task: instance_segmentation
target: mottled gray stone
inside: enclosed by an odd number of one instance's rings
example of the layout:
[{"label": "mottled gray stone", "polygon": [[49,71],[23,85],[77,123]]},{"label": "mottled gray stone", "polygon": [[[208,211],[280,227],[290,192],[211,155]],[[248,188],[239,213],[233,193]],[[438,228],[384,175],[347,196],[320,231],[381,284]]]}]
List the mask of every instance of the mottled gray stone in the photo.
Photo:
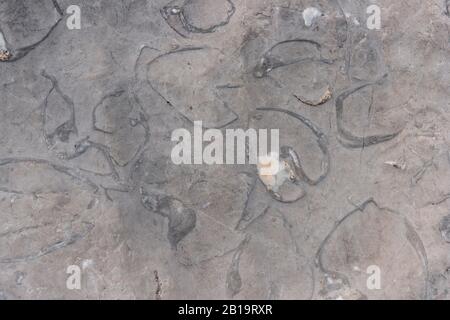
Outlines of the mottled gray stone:
[{"label": "mottled gray stone", "polygon": [[[315,0],[19,0],[0,0],[0,299],[449,299],[449,282],[450,130],[449,121],[450,81],[450,22],[448,0],[387,1]],[[171,159],[173,129],[193,129],[193,122],[202,120],[204,128],[233,129],[279,129],[282,158],[294,172],[274,194],[261,182],[255,165],[175,165]],[[381,7],[381,30],[367,29],[367,7],[373,3]],[[71,14],[65,11],[72,4],[81,8],[81,30],[71,30],[65,25]],[[80,290],[67,288],[68,266],[78,266],[81,273]],[[367,286],[370,266],[379,266],[381,288],[373,290]]]}]

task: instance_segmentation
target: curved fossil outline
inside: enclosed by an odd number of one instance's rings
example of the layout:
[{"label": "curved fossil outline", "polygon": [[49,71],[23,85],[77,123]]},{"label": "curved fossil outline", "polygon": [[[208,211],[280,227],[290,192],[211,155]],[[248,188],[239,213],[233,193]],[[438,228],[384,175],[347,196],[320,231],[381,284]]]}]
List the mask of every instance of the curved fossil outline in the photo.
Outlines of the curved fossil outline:
[{"label": "curved fossil outline", "polygon": [[[156,89],[152,82],[149,78],[150,69],[152,65],[162,58],[170,55],[177,54],[185,52],[191,52],[205,50],[212,50],[212,48],[204,47],[187,47],[181,48],[163,53],[158,55],[145,64],[146,70],[145,76],[138,75],[139,63],[144,50],[147,49],[155,49],[147,46],[143,46],[140,50],[134,67],[135,73],[135,78],[134,80],[135,84],[140,81],[145,81],[148,86],[162,99],[170,106],[176,111],[187,121],[193,125],[193,121],[181,109],[172,103],[168,97],[166,97],[160,92]],[[206,128],[210,128],[221,129],[229,125],[234,122],[239,118],[237,114],[231,109],[229,107],[227,103],[217,97],[217,93],[213,91],[214,96],[223,104],[224,109],[230,112],[231,116],[226,122],[218,124],[217,126],[207,126],[204,122],[203,127]],[[135,100],[138,100],[136,93],[134,93]],[[143,77],[144,79],[139,78]]]},{"label": "curved fossil outline", "polygon": [[173,17],[175,17],[181,25],[184,30],[189,33],[199,33],[203,34],[215,32],[217,29],[226,25],[229,23],[236,10],[234,3],[230,0],[224,0],[230,4],[230,8],[227,12],[227,17],[222,21],[218,23],[207,28],[198,27],[191,23],[186,15],[185,11],[185,7],[190,4],[194,0],[184,0],[181,5],[175,4],[180,1],[174,0],[169,3],[160,10],[162,16],[166,22],[176,33],[185,38],[188,37],[176,28],[170,20]]},{"label": "curved fossil outline", "polygon": [[[277,43],[264,53],[261,59],[254,68],[253,75],[256,78],[263,78],[269,76],[270,72],[278,68],[305,62],[318,62],[330,65],[334,63],[334,60],[323,59],[321,51],[321,44],[314,40],[298,38],[298,39],[285,40]],[[384,135],[376,135],[364,137],[360,137],[355,135],[345,128],[343,124],[344,102],[349,96],[362,89],[369,86],[380,85],[387,77],[387,72],[377,80],[373,81],[365,81],[349,88],[340,93],[335,100],[337,128],[338,132],[338,140],[344,147],[353,148],[362,148],[374,145],[391,140],[398,136],[403,130]],[[281,45],[295,42],[312,45],[317,51],[318,57],[295,57],[288,61],[280,61],[272,57],[273,50]],[[294,95],[296,99],[305,104],[311,106],[317,106],[327,103],[332,97],[332,93],[329,86],[320,100],[316,102],[307,100],[301,97]],[[338,0],[337,5],[342,9]],[[348,67],[346,60],[346,69]]]},{"label": "curved fossil outline", "polygon": [[233,297],[241,291],[242,287],[242,278],[239,271],[240,267],[241,257],[244,251],[248,245],[252,238],[250,234],[246,234],[245,238],[241,242],[235,250],[233,254],[232,260],[230,265],[227,271],[225,284],[226,286],[228,296]]},{"label": "curved fossil outline", "polygon": [[[66,95],[62,92],[59,86],[58,82],[54,76],[48,75],[44,69],[40,74],[51,82],[52,86],[45,98],[42,112],[43,124],[43,132],[44,138],[49,148],[54,145],[54,141],[55,135],[61,142],[67,142],[71,134],[77,135],[78,131],[76,126],[75,111],[75,107],[73,101]],[[49,133],[46,131],[45,127],[47,116],[48,98],[53,91],[60,96],[64,101],[70,113],[69,119],[57,127],[53,132]]]},{"label": "curved fossil outline", "polygon": [[118,90],[112,93],[106,95],[101,98],[100,102],[95,105],[92,111],[92,124],[93,130],[98,131],[102,133],[108,134],[112,134],[115,132],[111,131],[105,130],[97,126],[97,110],[103,103],[106,99],[115,98],[122,96],[125,92],[125,90],[121,89]]},{"label": "curved fossil outline", "polygon": [[328,140],[326,136],[317,125],[316,125],[308,119],[296,113],[289,110],[278,108],[258,108],[255,110],[264,111],[269,111],[280,112],[288,115],[292,117],[297,119],[310,129],[317,138],[317,142],[320,149],[323,155],[322,163],[321,168],[321,173],[317,179],[310,178],[303,169],[300,158],[296,152],[292,147],[286,146],[281,146],[281,151],[286,154],[290,157],[294,165],[296,173],[300,179],[304,180],[308,184],[312,186],[317,185],[325,179],[328,174],[330,170],[330,157],[328,149]]},{"label": "curved fossil outline", "polygon": [[310,100],[306,98],[296,95],[294,95],[295,98],[304,104],[305,104],[312,107],[317,107],[322,105],[328,102],[332,97],[332,92],[330,86],[328,86],[328,87],[322,96],[316,101]]},{"label": "curved fossil outline", "polygon": [[429,295],[429,269],[428,260],[425,247],[419,235],[407,218],[403,214],[388,208],[379,206],[377,202],[372,198],[370,198],[348,213],[342,218],[336,222],[332,229],[321,243],[315,255],[315,264],[325,276],[331,276],[336,279],[340,279],[345,285],[350,286],[350,282],[347,276],[341,273],[326,268],[323,263],[323,255],[324,249],[330,239],[343,223],[355,214],[364,212],[368,205],[372,204],[378,209],[395,215],[401,217],[406,229],[406,233],[405,236],[419,257],[425,276],[423,291],[423,299],[428,299]]},{"label": "curved fossil outline", "polygon": [[[45,98],[43,103],[41,115],[42,119],[42,130],[44,139],[47,145],[48,149],[52,149],[55,145],[54,139],[56,135],[62,143],[67,143],[71,134],[78,135],[78,130],[76,125],[75,108],[73,101],[61,91],[57,80],[54,76],[50,75],[44,70],[42,70],[41,75],[50,81],[52,85]],[[112,176],[115,181],[119,180],[119,176],[117,171],[114,166],[112,157],[110,156],[109,147],[90,141],[89,136],[76,142],[74,151],[70,153],[66,152],[59,152],[55,154],[62,160],[72,160],[79,157],[93,147],[102,153],[109,165],[111,172],[102,176]],[[48,133],[45,128],[47,117],[48,98],[53,91],[60,96],[64,101],[70,113],[70,117],[60,125],[52,132]],[[97,173],[81,169],[79,170],[98,175],[102,175]]]},{"label": "curved fossil outline", "polygon": [[[334,64],[333,60],[323,58],[321,51],[322,47],[320,43],[316,41],[308,39],[299,38],[297,39],[285,40],[277,43],[264,53],[262,57],[253,70],[253,76],[256,78],[263,78],[269,76],[270,72],[278,68],[284,67],[299,63],[310,62],[318,62],[329,65]],[[280,46],[289,43],[300,43],[312,45],[317,51],[318,57],[301,57],[295,58],[289,61],[280,61],[272,57],[273,50]],[[327,88],[321,96],[318,101],[313,101],[298,95],[293,95],[297,100],[309,106],[315,107],[320,106],[328,102],[332,97],[332,90],[329,84]]]},{"label": "curved fossil outline", "polygon": [[[291,146],[281,146],[280,151],[280,158],[287,162],[290,173],[289,181],[301,189],[302,193],[295,198],[291,199],[284,199],[282,195],[269,190],[266,184],[266,189],[272,198],[279,202],[288,204],[297,202],[306,196],[306,192],[300,183],[303,182],[310,186],[315,186],[321,183],[327,176],[330,170],[330,157],[328,149],[328,139],[318,126],[308,119],[303,116],[289,110],[280,108],[266,107],[261,107],[256,109],[257,111],[274,112],[284,113],[298,120],[308,128],[317,138],[317,143],[323,155],[321,166],[321,172],[318,178],[311,178],[305,171],[302,165],[301,159],[297,152]],[[258,178],[255,178],[250,189],[249,195],[254,192]],[[247,201],[242,219],[245,219],[244,215],[248,215],[247,209],[248,201]],[[290,164],[291,162],[293,165],[293,170]],[[265,185],[264,181],[260,181]],[[251,220],[250,216],[248,219]]]},{"label": "curved fossil outline", "polygon": [[69,246],[86,237],[92,230],[96,226],[92,223],[87,221],[81,221],[81,225],[83,226],[83,230],[80,232],[72,232],[67,236],[63,239],[52,243],[48,245],[41,248],[38,252],[34,253],[27,254],[22,256],[18,256],[7,258],[0,258],[0,264],[10,264],[30,261],[35,260],[51,253],[59,250]]},{"label": "curved fossil outline", "polygon": [[[139,119],[130,119],[133,127],[140,125],[144,130],[144,141],[138,145],[138,147],[134,155],[129,160],[122,164],[112,156],[110,154],[109,156],[114,163],[120,167],[125,167],[136,160],[145,148],[148,143],[150,139],[150,128],[147,121],[148,117],[145,112],[143,107],[135,94],[134,89],[130,89],[129,92],[124,89],[119,89],[115,91],[104,96],[94,107],[92,111],[92,126],[93,130],[109,135],[113,135],[114,132],[102,129],[97,126],[97,116],[96,114],[97,110],[103,103],[106,99],[122,97],[123,93],[127,95],[127,100],[133,108],[136,104],[139,108]],[[109,148],[101,144],[90,142],[92,146],[96,147],[103,152],[105,152],[101,149],[107,148],[107,152],[109,155]]]},{"label": "curved fossil outline", "polygon": [[[272,71],[278,68],[287,66],[299,63],[308,62],[319,62],[330,65],[334,63],[334,61],[326,59],[322,57],[321,48],[322,48],[321,44],[316,41],[308,39],[298,38],[300,39],[294,39],[286,40],[279,42],[274,45],[264,53],[262,57],[253,70],[253,74],[255,78],[262,78],[267,76]],[[305,58],[301,57],[287,62],[280,61],[273,58],[272,55],[273,50],[280,46],[289,43],[299,43],[308,44],[314,46],[317,51],[319,58],[314,58],[309,57]]]},{"label": "curved fossil outline", "polygon": [[103,177],[112,177],[115,182],[120,182],[120,176],[115,166],[116,163],[110,153],[111,153],[110,148],[105,145],[91,141],[89,136],[75,143],[75,152],[69,155],[65,154],[63,160],[72,160],[80,156],[86,152],[90,149],[95,149],[99,151],[103,156],[107,162],[108,166],[110,170],[108,173],[100,173],[85,169],[80,168],[80,170],[93,175]]},{"label": "curved fossil outline", "polygon": [[[44,69],[40,74],[50,81],[52,85],[43,102],[41,116],[43,121],[42,126],[43,136],[49,150],[55,146],[54,139],[55,136],[59,138],[61,142],[68,143],[69,136],[72,134],[78,135],[78,131],[76,126],[75,107],[73,101],[61,91],[56,77],[47,74]],[[150,129],[146,119],[148,119],[142,106],[139,102],[137,98],[133,96],[136,104],[139,108],[139,119],[133,119],[133,126],[141,125],[144,129],[145,135],[144,140],[138,147],[136,152],[130,160],[123,164],[119,163],[111,154],[111,148],[107,145],[100,143],[91,140],[90,135],[75,142],[74,146],[74,150],[69,152],[65,151],[55,153],[58,158],[65,161],[73,160],[86,153],[89,149],[94,149],[99,151],[106,161],[110,171],[106,173],[100,173],[86,169],[80,168],[76,169],[80,171],[98,177],[110,177],[118,184],[117,187],[122,187],[125,185],[125,191],[119,188],[113,187],[109,188],[98,185],[103,188],[108,199],[111,200],[107,192],[109,190],[128,192],[130,188],[122,181],[116,166],[125,167],[134,161],[142,152],[150,139]],[[48,98],[52,92],[56,92],[64,101],[70,112],[70,117],[49,134],[45,129]],[[105,133],[110,133],[97,128],[95,124],[95,110],[106,98],[117,96],[118,92],[122,94],[128,91],[121,89],[113,93],[106,95],[94,109],[92,115],[93,130]],[[134,105],[130,96],[129,102]]]},{"label": "curved fossil outline", "polygon": [[361,137],[355,135],[345,128],[343,123],[344,105],[344,101],[350,96],[356,92],[367,87],[381,84],[387,76],[385,73],[379,80],[368,82],[363,82],[356,85],[345,90],[340,94],[338,96],[335,101],[336,113],[336,118],[338,134],[338,141],[344,146],[350,148],[362,148],[374,145],[391,140],[398,136],[403,130],[403,129],[396,132],[384,135],[376,135]]},{"label": "curved fossil outline", "polygon": [[168,219],[168,228],[167,237],[173,250],[176,250],[179,242],[185,238],[195,227],[197,222],[197,214],[193,209],[186,207],[182,201],[160,190],[150,191],[141,186],[139,190],[142,206],[149,211]]},{"label": "curved fossil outline", "polygon": [[20,60],[33,50],[48,38],[54,30],[62,20],[64,14],[61,8],[56,0],[51,0],[57,12],[60,17],[57,20],[51,27],[47,33],[39,40],[37,42],[27,46],[16,49],[9,49],[10,45],[6,38],[5,38],[3,33],[0,28],[0,36],[5,44],[5,49],[0,48],[0,52],[2,57],[4,58],[0,58],[0,62],[14,62]]},{"label": "curved fossil outline", "polygon": [[[73,178],[89,186],[93,189],[95,194],[99,188],[94,182],[92,182],[89,178],[85,177],[78,172],[81,170],[73,168],[54,163],[44,159],[32,158],[2,158],[0,161],[0,167],[6,165],[10,164],[25,163],[30,163],[47,165],[49,168]],[[14,193],[20,192],[19,190]]]}]

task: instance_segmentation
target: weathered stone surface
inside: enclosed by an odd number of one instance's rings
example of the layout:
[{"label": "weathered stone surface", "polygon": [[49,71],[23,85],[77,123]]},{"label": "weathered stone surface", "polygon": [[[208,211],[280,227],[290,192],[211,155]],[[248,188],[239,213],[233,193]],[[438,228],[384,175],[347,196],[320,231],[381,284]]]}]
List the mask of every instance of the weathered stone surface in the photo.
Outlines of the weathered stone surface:
[{"label": "weathered stone surface", "polygon": [[[18,1],[0,0],[0,299],[203,299],[449,299],[450,118],[450,17],[446,0],[375,1],[381,10],[381,29],[372,31],[367,27],[369,0],[225,0],[24,0]],[[289,174],[278,190],[270,190],[260,180],[256,165],[175,165],[171,159],[173,130],[184,128],[192,131],[194,121],[202,121],[204,129],[280,129],[281,155]],[[73,290],[67,284],[69,266],[80,267],[81,288]],[[70,30],[65,23],[72,18],[71,4],[81,9],[81,29]],[[380,270],[379,289],[374,277],[370,270]]]}]

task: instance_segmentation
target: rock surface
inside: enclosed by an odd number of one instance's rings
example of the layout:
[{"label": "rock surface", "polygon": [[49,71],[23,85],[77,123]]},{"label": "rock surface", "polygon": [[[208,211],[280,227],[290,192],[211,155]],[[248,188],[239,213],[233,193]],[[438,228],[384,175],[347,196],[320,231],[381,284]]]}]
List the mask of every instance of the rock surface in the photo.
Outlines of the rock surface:
[{"label": "rock surface", "polygon": [[[449,299],[450,244],[449,239],[450,179],[450,17],[446,0],[331,0],[22,0],[18,1],[0,0],[0,299]],[[202,121],[205,128],[230,129],[279,129],[283,156],[294,171],[275,197],[259,179],[256,165],[175,165],[171,159],[171,133],[179,128],[193,129],[193,121]],[[375,4],[380,8],[380,29],[368,29],[368,7]],[[80,7],[80,29],[68,28],[75,12],[66,9],[73,5]],[[77,272],[80,276],[79,289],[69,286]]]}]

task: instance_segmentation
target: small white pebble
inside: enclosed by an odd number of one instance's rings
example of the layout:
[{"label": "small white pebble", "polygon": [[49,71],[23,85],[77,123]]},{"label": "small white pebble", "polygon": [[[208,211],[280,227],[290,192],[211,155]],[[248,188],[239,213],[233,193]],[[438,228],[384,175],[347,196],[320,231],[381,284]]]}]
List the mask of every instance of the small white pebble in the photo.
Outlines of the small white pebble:
[{"label": "small white pebble", "polygon": [[93,260],[89,259],[85,259],[87,260],[83,260],[82,265],[82,269],[85,269],[93,265]]},{"label": "small white pebble", "polygon": [[313,24],[313,22],[316,18],[321,16],[322,14],[320,10],[314,7],[308,7],[310,8],[306,8],[303,12],[303,18],[306,26],[309,27]]}]

